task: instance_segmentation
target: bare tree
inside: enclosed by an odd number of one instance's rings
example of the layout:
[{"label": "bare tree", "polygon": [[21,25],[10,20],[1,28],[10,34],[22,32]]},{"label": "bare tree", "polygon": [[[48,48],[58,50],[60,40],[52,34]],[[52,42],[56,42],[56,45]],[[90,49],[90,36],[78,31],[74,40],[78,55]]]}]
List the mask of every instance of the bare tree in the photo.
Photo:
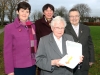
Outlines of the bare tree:
[{"label": "bare tree", "polygon": [[68,12],[66,8],[62,6],[61,7],[56,9],[55,12],[55,16],[59,16],[58,15],[64,18],[66,19],[64,20],[68,20]]},{"label": "bare tree", "polygon": [[36,10],[32,13],[31,18],[34,22],[35,21],[41,18],[42,18],[43,14],[41,11],[38,11]]},{"label": "bare tree", "polygon": [[27,0],[7,0],[8,2],[8,8],[7,15],[10,22],[12,22],[16,16],[16,14],[15,14],[16,12],[16,8],[18,3],[22,1],[29,1]]},{"label": "bare tree", "polygon": [[1,25],[4,25],[4,23],[5,11],[7,8],[7,0],[0,0],[0,13]]},{"label": "bare tree", "polygon": [[83,23],[84,17],[89,17],[91,11],[90,7],[86,4],[78,4],[73,7],[74,8],[78,9],[79,13],[80,11],[81,20]]},{"label": "bare tree", "polygon": [[21,1],[29,1],[27,0],[0,0],[0,15],[1,25],[4,25],[4,19],[6,15],[7,15],[10,22],[12,22],[13,18],[14,20],[16,9],[16,5]]}]

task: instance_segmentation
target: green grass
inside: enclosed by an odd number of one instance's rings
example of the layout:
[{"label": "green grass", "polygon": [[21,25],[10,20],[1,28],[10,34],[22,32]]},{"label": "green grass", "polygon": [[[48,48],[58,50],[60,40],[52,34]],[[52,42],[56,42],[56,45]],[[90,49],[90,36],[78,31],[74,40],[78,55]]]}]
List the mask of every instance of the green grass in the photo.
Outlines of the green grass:
[{"label": "green grass", "polygon": [[0,35],[0,75],[6,75],[4,74],[4,70],[3,57],[3,37],[4,39],[3,34],[2,32]]},{"label": "green grass", "polygon": [[5,27],[0,25],[0,29],[4,28]]},{"label": "green grass", "polygon": [[[89,75],[100,75],[100,26],[92,26],[90,27],[91,31],[91,35],[93,40],[95,52],[95,61],[94,65],[90,68],[89,73]],[[0,34],[0,75],[5,75],[4,72],[3,59],[3,34],[4,33]]]},{"label": "green grass", "polygon": [[89,70],[90,75],[100,75],[100,26],[92,26],[90,27],[91,31],[91,35],[93,40],[95,53],[95,64],[90,68],[90,72]]}]

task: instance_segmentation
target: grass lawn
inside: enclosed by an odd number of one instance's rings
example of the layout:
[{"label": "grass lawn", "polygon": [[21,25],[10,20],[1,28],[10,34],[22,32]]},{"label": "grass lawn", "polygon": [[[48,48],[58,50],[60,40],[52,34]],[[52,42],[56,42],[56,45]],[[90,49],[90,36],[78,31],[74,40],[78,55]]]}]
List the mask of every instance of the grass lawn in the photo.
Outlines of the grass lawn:
[{"label": "grass lawn", "polygon": [[[95,57],[96,61],[95,59],[95,64],[91,67],[89,71],[89,75],[100,75],[100,26],[92,26],[90,27],[91,31],[91,35],[93,40],[95,51]],[[4,33],[0,34],[0,75],[5,75],[4,72],[3,59],[3,50],[2,52],[3,48],[3,34]]]},{"label": "grass lawn", "polygon": [[0,75],[6,75],[4,74],[4,70],[3,59],[3,34],[4,33],[0,34]]},{"label": "grass lawn", "polygon": [[5,27],[0,25],[0,29],[4,28]]},{"label": "grass lawn", "polygon": [[90,27],[91,31],[91,35],[93,40],[95,52],[95,63],[90,69],[90,73],[89,71],[90,75],[100,75],[100,26],[92,26]]}]

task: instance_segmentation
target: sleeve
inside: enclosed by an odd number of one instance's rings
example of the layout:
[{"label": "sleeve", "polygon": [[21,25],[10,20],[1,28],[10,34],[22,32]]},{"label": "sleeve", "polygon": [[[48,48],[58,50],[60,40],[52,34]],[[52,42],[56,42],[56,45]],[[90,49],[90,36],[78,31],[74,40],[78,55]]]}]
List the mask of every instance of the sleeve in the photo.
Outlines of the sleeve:
[{"label": "sleeve", "polygon": [[90,28],[89,31],[88,41],[89,53],[89,62],[94,62],[95,60],[94,50],[94,46],[92,40],[90,33]]},{"label": "sleeve", "polygon": [[42,38],[41,37],[38,48],[36,55],[36,65],[43,70],[50,71],[52,71],[51,60],[48,56],[47,58],[47,55],[44,42]]},{"label": "sleeve", "polygon": [[13,72],[14,72],[13,60],[13,56],[12,45],[12,37],[10,28],[7,26],[5,26],[4,31],[4,53],[3,51],[4,55],[4,59],[5,73],[7,74]]}]

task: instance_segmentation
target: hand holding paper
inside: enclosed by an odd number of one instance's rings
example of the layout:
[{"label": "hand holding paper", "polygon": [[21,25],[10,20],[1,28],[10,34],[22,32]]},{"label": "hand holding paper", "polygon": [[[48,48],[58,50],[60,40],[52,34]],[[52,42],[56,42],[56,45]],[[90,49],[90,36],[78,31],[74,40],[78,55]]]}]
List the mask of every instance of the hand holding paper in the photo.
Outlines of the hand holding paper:
[{"label": "hand holding paper", "polygon": [[73,69],[80,61],[80,58],[78,56],[74,56],[66,55],[58,62],[62,64],[63,64],[68,67]]},{"label": "hand holding paper", "polygon": [[[82,59],[81,55],[82,57],[82,45],[79,43],[74,42],[70,41],[66,41],[67,53],[59,62],[59,63],[63,64],[68,67],[72,69],[76,67],[75,66],[81,62],[82,62],[83,59]],[[81,59],[80,58],[81,56]]]}]

